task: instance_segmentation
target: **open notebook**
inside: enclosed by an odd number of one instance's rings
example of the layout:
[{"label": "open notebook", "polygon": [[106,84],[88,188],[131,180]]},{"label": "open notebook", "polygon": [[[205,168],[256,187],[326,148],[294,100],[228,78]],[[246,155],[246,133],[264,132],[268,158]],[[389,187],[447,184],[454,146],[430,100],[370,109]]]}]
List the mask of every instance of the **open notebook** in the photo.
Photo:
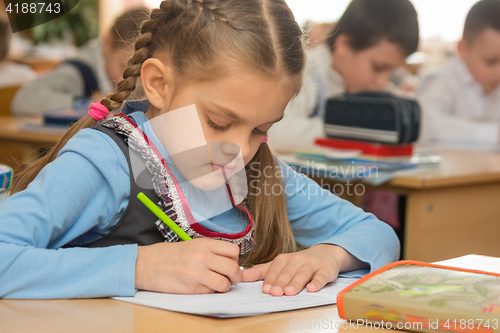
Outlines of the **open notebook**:
[{"label": "open notebook", "polygon": [[198,295],[187,295],[167,294],[138,291],[134,297],[114,297],[118,300],[167,310],[216,317],[238,317],[259,315],[263,314],[318,306],[331,304],[335,304],[339,292],[358,279],[338,278],[333,282],[329,283],[321,290],[315,293],[309,293],[305,289],[295,296],[274,297],[262,292],[263,281],[248,283],[240,283],[232,287],[228,292]]}]

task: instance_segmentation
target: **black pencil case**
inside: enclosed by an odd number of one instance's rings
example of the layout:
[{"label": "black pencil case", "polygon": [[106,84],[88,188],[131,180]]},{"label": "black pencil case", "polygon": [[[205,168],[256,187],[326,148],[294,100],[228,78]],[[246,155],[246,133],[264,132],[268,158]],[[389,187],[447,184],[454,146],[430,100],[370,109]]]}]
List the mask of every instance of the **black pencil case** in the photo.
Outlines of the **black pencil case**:
[{"label": "black pencil case", "polygon": [[327,101],[325,117],[325,130],[327,137],[375,142],[386,144],[406,144],[415,142],[418,138],[421,120],[421,112],[419,104],[415,100],[398,97],[389,93],[373,92],[364,92],[355,94],[344,94]]}]

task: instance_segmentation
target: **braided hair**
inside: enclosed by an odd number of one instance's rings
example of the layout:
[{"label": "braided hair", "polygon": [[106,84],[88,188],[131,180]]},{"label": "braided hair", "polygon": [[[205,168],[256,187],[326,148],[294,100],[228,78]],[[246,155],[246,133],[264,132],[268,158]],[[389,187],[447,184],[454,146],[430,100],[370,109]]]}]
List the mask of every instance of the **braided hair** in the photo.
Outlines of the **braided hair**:
[{"label": "braided hair", "polygon": [[[118,83],[114,92],[107,95],[101,102],[110,111],[119,109],[124,101],[135,91],[144,61],[158,55],[166,55],[173,69],[175,84],[181,84],[195,80],[212,79],[225,75],[232,64],[251,69],[263,76],[277,80],[295,96],[301,88],[305,57],[301,30],[284,0],[164,0],[158,8],[152,10],[149,19],[142,22],[139,35],[134,44],[134,52],[123,73],[123,79]],[[274,157],[266,143],[262,143],[256,154],[246,167],[247,179],[259,179],[259,186],[249,186],[248,202],[255,225],[255,243],[257,247],[241,260],[248,265],[268,262],[281,253],[295,250],[296,246],[286,212],[285,199],[283,193],[276,195],[263,190],[264,186],[282,184],[277,172],[273,172],[273,177],[264,179],[258,170],[270,166],[273,170],[277,167]],[[13,187],[13,193],[24,189],[45,164],[51,161],[62,147],[79,129],[95,125],[98,122],[87,115],[74,125],[52,151],[50,157],[38,162],[28,175],[23,173]],[[254,162],[259,168],[249,167]]]},{"label": "braided hair", "polygon": [[[261,71],[266,75],[278,78],[281,76],[293,82],[289,82],[294,93],[298,93],[300,89],[304,57],[302,46],[301,31],[294,20],[293,15],[283,0],[249,0],[245,1],[233,0],[166,0],[161,3],[159,8],[152,10],[150,18],[141,24],[141,34],[134,43],[135,53],[129,61],[123,75],[123,80],[119,82],[114,92],[100,102],[111,110],[118,109],[129,96],[135,90],[143,62],[157,53],[166,52],[169,56],[177,77],[185,81],[200,79],[202,74],[209,79],[224,71],[221,59],[233,61]],[[288,29],[282,23],[287,19],[292,28]]]}]

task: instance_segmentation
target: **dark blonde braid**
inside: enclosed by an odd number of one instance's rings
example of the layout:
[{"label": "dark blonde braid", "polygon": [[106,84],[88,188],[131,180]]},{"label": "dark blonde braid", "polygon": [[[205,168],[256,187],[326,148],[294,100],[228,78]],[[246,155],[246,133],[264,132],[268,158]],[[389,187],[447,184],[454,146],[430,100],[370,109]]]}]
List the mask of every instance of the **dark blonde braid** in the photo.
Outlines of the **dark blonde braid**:
[{"label": "dark blonde braid", "polygon": [[151,14],[150,19],[143,22],[140,29],[141,34],[134,43],[134,53],[127,63],[127,67],[124,71],[122,80],[117,85],[114,92],[107,94],[105,98],[100,101],[105,106],[111,111],[120,108],[124,100],[126,100],[135,89],[136,88],[137,80],[141,73],[141,67],[143,62],[152,56],[149,49],[152,39],[152,32],[156,25],[155,19],[161,11],[160,9],[154,9]]},{"label": "dark blonde braid", "polygon": [[[100,102],[110,110],[115,110],[120,108],[123,103],[131,94],[136,89],[137,81],[141,74],[141,68],[144,61],[153,56],[152,43],[154,32],[163,22],[177,18],[179,19],[190,10],[194,10],[192,27],[194,27],[202,15],[206,14],[213,21],[219,21],[227,24],[228,20],[215,11],[219,8],[216,4],[201,0],[166,0],[161,2],[159,9],[152,9],[150,19],[142,22],[140,31],[141,33],[134,44],[135,53],[127,63],[127,67],[124,71],[122,80],[118,83],[114,92],[106,95]],[[209,24],[205,21],[205,25]]]}]

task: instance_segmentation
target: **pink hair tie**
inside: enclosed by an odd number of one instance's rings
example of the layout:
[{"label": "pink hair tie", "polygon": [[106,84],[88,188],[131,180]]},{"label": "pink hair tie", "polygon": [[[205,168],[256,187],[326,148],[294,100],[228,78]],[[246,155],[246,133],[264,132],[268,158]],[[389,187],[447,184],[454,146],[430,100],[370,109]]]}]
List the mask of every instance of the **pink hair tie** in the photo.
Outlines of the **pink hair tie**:
[{"label": "pink hair tie", "polygon": [[108,108],[103,105],[99,102],[95,102],[97,103],[92,103],[90,104],[90,108],[88,112],[89,116],[98,121],[100,121],[104,119],[109,115],[109,111]]}]

